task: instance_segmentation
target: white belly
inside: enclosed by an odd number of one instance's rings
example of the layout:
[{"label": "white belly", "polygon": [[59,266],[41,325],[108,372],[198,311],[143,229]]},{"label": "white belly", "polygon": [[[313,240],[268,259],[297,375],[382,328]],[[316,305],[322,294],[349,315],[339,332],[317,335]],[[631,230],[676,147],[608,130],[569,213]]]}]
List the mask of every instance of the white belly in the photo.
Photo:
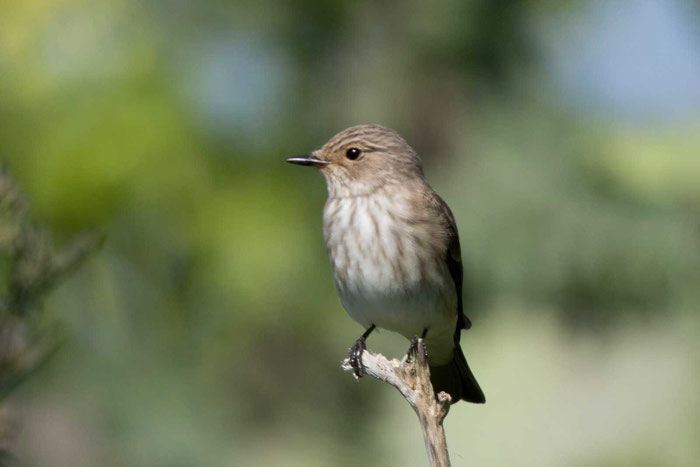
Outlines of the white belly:
[{"label": "white belly", "polygon": [[[387,214],[390,208],[394,214],[408,208],[396,201],[360,197],[329,201],[324,212],[324,223],[329,255],[341,303],[351,317],[366,328],[373,324],[379,327],[400,333],[409,339],[421,335],[426,328],[430,361],[449,360],[453,347],[452,338],[456,325],[457,296],[449,271],[439,252],[433,251],[425,230],[400,221],[401,216]],[[334,221],[329,218],[332,213]]]}]

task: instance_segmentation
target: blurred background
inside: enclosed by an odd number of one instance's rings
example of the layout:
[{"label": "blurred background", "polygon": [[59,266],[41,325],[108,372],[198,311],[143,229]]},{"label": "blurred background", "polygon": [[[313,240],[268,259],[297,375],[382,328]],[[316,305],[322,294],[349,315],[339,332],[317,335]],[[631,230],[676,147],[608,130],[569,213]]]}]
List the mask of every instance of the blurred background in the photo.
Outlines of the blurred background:
[{"label": "blurred background", "polygon": [[[428,178],[453,209],[460,229],[465,266],[467,313],[475,324],[461,342],[487,397],[487,405],[456,404],[445,422],[453,465],[700,465],[700,26],[700,5],[685,0],[543,1],[367,2],[363,1],[5,0],[0,7],[0,159],[32,206],[24,222],[52,232],[54,249],[68,248],[81,231],[104,233],[104,243],[36,305],[31,326],[39,336],[48,323],[63,345],[0,402],[2,444],[25,466],[426,465],[426,456],[413,411],[392,388],[365,377],[358,383],[339,368],[349,346],[363,330],[346,315],[337,299],[323,243],[320,217],[326,193],[321,174],[284,163],[284,158],[317,149],[336,132],[357,123],[380,123],[397,129],[422,156]],[[370,348],[399,357],[408,342],[384,331],[370,340]]]}]

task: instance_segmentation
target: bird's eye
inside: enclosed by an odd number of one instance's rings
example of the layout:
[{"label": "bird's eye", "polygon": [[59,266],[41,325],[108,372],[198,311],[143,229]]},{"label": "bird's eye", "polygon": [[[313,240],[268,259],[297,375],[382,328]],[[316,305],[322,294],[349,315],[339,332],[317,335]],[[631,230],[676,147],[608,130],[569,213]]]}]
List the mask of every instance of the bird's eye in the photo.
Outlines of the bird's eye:
[{"label": "bird's eye", "polygon": [[353,148],[348,149],[346,152],[346,157],[351,160],[355,160],[360,156],[361,152],[361,150],[353,147]]}]

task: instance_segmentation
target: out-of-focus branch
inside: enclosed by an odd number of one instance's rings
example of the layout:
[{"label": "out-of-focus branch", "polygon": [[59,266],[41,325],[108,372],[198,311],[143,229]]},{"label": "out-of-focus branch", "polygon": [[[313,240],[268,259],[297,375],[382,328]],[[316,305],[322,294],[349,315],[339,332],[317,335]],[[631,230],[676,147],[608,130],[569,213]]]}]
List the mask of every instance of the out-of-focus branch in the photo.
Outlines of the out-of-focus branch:
[{"label": "out-of-focus branch", "polygon": [[99,247],[102,237],[92,233],[79,234],[64,248],[55,248],[49,232],[32,221],[29,214],[29,203],[17,187],[6,170],[0,169],[0,465],[5,457],[9,456],[6,438],[10,424],[1,403],[15,388],[29,377],[54,354],[62,340],[62,333],[42,306],[42,298],[59,281],[85,260],[88,255]]},{"label": "out-of-focus branch", "polygon": [[[381,354],[374,354],[365,350],[362,354],[363,374],[369,375],[394,386],[403,396],[413,408],[417,415],[420,423],[426,448],[431,466],[438,466],[442,467],[450,465],[449,456],[443,425],[443,421],[449,410],[451,398],[447,393],[441,392],[436,396],[430,380],[430,371],[427,363],[425,343],[422,339],[417,339],[416,352],[410,352],[400,361],[395,359],[389,360]],[[354,371],[347,358],[343,363],[343,369],[347,371]]]}]

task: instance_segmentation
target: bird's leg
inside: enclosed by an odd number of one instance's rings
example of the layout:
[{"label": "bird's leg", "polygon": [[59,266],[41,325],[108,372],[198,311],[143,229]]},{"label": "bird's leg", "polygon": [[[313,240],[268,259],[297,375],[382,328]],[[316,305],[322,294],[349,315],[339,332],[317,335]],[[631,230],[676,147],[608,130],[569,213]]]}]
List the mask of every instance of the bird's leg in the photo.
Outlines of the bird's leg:
[{"label": "bird's leg", "polygon": [[[411,361],[414,359],[416,352],[418,348],[418,338],[417,336],[412,339],[407,353],[408,357],[407,361]],[[429,329],[425,328],[424,329],[420,338],[424,340],[427,334],[428,330]],[[424,356],[427,360],[427,348],[424,344],[423,348],[424,350]]]},{"label": "bird's leg", "polygon": [[372,324],[353,344],[350,349],[348,357],[349,362],[353,369],[356,378],[360,378],[364,373],[365,369],[362,360],[362,353],[366,348],[366,340],[375,328],[375,324]]}]

